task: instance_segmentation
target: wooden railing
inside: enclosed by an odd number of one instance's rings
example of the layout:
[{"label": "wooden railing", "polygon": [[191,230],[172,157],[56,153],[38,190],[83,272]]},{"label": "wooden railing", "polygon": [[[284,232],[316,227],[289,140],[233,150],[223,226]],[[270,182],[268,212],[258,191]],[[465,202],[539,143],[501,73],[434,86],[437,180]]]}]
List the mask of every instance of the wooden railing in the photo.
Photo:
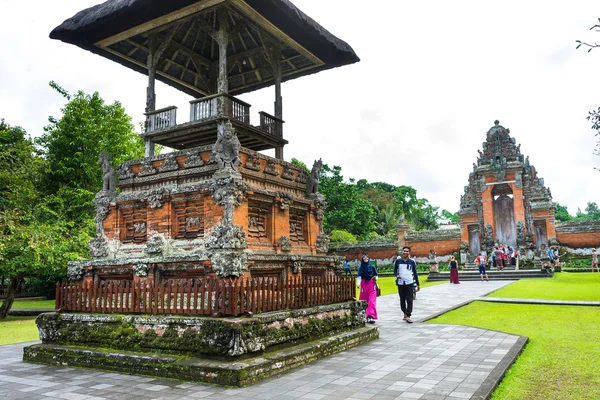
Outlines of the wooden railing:
[{"label": "wooden railing", "polygon": [[260,124],[259,128],[264,131],[274,136],[281,137],[283,136],[282,130],[284,121],[280,119],[265,112],[259,112],[260,118]]},{"label": "wooden railing", "polygon": [[332,276],[290,276],[286,280],[278,277],[230,278],[220,278],[212,276],[186,279],[173,279],[152,283],[117,280],[100,282],[89,286],[82,282],[74,282],[58,283],[56,289],[56,311],[78,311],[108,313],[184,314],[201,315],[234,316],[333,303],[355,299],[355,276]]},{"label": "wooden railing", "polygon": [[177,107],[173,106],[172,106],[145,113],[146,117],[146,132],[151,132],[162,129],[172,127],[176,125],[176,117]]},{"label": "wooden railing", "polygon": [[[251,105],[240,100],[228,94],[217,94],[214,95],[190,101],[190,122],[195,121],[200,121],[221,116],[227,118],[233,119],[243,123],[250,124],[250,109]],[[223,110],[222,115],[219,115],[219,104],[223,102]]]}]

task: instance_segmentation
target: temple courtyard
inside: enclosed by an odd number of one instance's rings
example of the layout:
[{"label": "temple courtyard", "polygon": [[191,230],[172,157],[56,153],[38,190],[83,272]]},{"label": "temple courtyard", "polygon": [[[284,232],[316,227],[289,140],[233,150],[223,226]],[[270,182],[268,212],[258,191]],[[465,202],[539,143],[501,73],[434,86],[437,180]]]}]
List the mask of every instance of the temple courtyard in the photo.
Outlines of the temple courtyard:
[{"label": "temple courtyard", "polygon": [[463,326],[424,324],[423,321],[470,302],[513,282],[514,281],[464,282],[460,285],[443,284],[422,289],[415,303],[412,325],[403,322],[397,295],[389,295],[378,298],[378,303],[380,339],[305,366],[288,373],[245,388],[225,388],[200,384],[83,369],[54,367],[22,362],[23,347],[33,343],[0,346],[0,391],[3,399],[34,399],[55,398],[76,400],[83,399],[187,399],[206,398],[215,399],[238,398],[284,399],[485,399],[489,396],[508,368],[526,344],[527,338],[499,332]]}]

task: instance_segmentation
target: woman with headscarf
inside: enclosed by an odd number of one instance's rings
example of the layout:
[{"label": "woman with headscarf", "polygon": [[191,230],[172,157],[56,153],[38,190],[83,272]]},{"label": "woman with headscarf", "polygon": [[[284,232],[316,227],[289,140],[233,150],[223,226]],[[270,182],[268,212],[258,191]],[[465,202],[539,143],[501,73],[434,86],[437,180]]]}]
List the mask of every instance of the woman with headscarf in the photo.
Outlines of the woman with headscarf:
[{"label": "woman with headscarf", "polygon": [[378,273],[375,266],[370,263],[370,259],[367,254],[363,254],[358,271],[358,276],[360,279],[360,293],[359,300],[367,301],[366,317],[368,323],[374,324],[377,318],[376,301],[377,295],[375,285],[376,287],[376,281],[378,277]]}]

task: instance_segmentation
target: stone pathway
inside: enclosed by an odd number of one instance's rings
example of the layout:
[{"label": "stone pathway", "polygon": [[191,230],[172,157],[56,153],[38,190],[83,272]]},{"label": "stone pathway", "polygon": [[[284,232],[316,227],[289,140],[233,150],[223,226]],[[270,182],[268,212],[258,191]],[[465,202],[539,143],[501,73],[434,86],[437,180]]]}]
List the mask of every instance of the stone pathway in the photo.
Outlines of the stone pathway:
[{"label": "stone pathway", "polygon": [[511,281],[465,282],[459,285],[445,284],[429,287],[418,293],[413,318],[417,323],[410,324],[403,322],[397,294],[378,298],[380,339],[303,367],[283,375],[246,388],[224,388],[199,384],[82,369],[54,367],[22,363],[22,349],[26,344],[0,346],[0,397],[4,399],[66,399],[70,400],[91,399],[215,399],[371,399],[486,399],[526,343],[526,338],[508,334],[469,327],[418,323],[446,311],[460,306],[511,283]]}]

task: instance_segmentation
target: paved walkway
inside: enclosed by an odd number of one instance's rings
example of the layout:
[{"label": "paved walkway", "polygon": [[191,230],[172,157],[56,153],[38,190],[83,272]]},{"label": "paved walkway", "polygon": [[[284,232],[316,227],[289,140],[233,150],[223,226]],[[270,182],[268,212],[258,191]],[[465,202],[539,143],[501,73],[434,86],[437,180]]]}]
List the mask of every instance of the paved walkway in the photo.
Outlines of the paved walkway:
[{"label": "paved walkway", "polygon": [[22,349],[26,344],[0,346],[0,397],[4,399],[137,399],[260,399],[378,399],[485,399],[526,343],[526,338],[498,332],[461,326],[425,324],[419,322],[471,301],[510,283],[512,281],[493,281],[489,282],[465,282],[459,285],[443,284],[426,288],[419,292],[413,315],[414,325],[403,323],[397,295],[384,296],[378,299],[380,339],[314,363],[247,388],[231,389],[199,384],[82,369],[53,367],[22,362]]}]

